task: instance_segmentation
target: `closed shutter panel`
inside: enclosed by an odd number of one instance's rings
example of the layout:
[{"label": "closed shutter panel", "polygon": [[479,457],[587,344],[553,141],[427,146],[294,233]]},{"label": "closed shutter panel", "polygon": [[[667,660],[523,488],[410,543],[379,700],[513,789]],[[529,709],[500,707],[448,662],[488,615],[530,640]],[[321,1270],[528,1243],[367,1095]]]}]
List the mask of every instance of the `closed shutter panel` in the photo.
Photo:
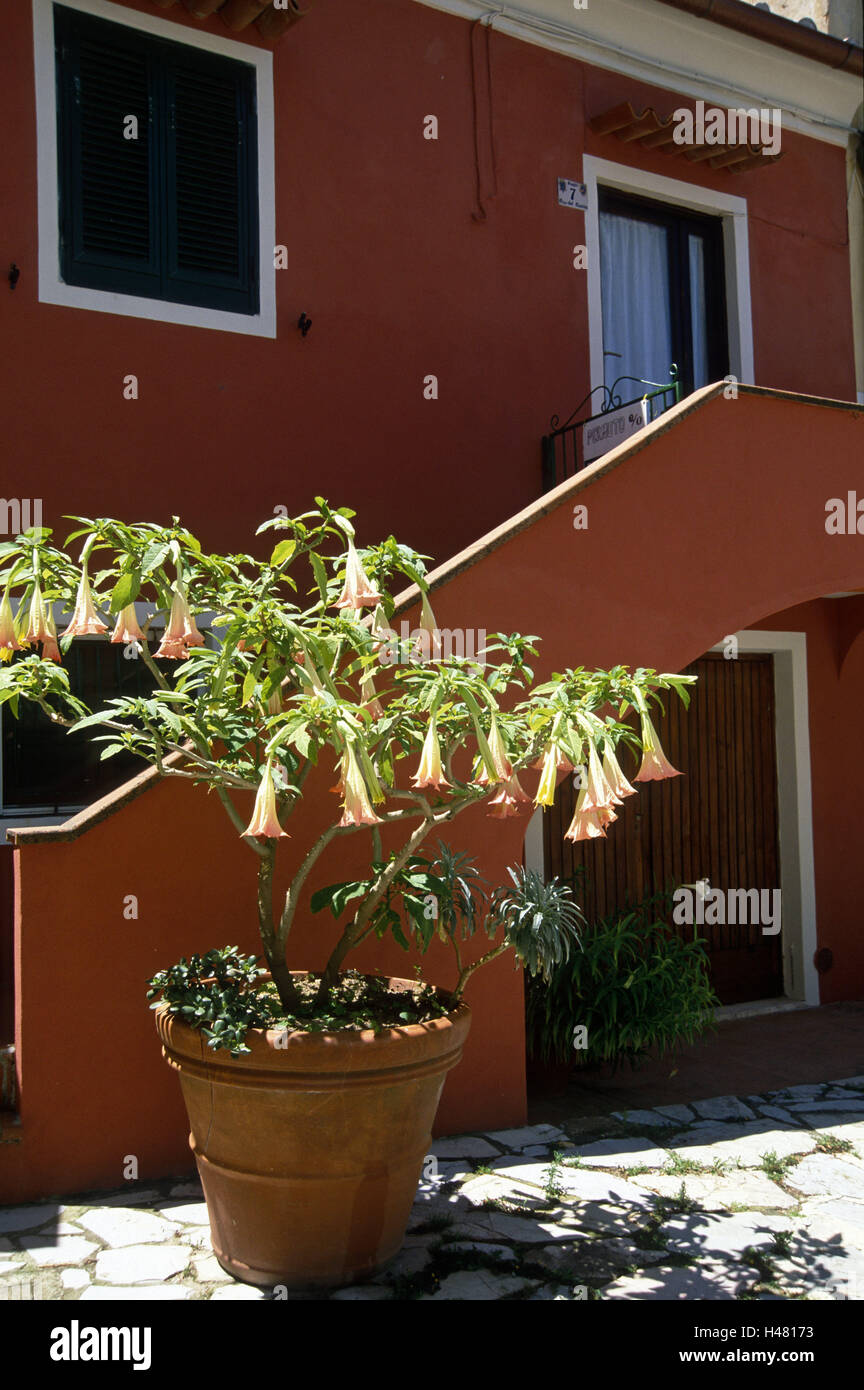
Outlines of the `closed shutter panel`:
[{"label": "closed shutter panel", "polygon": [[[248,314],[259,311],[255,70],[251,65],[152,37],[133,29],[55,6],[60,184],[61,273],[68,283]],[[124,139],[124,125],[131,114],[138,119],[138,139]]]},{"label": "closed shutter panel", "polygon": [[[58,103],[60,186],[61,274],[69,282],[151,296],[159,293],[159,229],[154,215],[157,167],[153,122],[154,76],[147,43],[138,41],[135,34],[112,25],[57,9]],[[137,138],[124,138],[129,116],[137,119]]]},{"label": "closed shutter panel", "polygon": [[197,286],[208,286],[206,303],[251,312],[257,310],[257,221],[253,213],[258,201],[254,194],[254,73],[243,64],[199,55],[172,55],[167,78],[169,125],[167,172],[167,296],[193,303]]}]

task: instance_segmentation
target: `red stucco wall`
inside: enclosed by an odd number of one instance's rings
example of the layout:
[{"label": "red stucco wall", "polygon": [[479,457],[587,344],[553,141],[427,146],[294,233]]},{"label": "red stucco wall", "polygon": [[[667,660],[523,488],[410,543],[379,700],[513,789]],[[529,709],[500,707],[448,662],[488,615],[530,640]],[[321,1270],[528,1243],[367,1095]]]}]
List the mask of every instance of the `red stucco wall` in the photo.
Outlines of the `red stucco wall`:
[{"label": "red stucco wall", "polygon": [[[273,341],[37,303],[36,130],[31,9],[23,0],[4,15],[0,119],[9,146],[0,171],[5,253],[22,271],[2,318],[5,490],[42,499],[47,522],[67,514],[181,517],[213,546],[247,547],[255,526],[279,504],[302,511],[315,491],[364,510],[363,538],[391,531],[440,560],[531,501],[539,493],[539,442],[553,411],[567,416],[589,388],[586,280],[572,265],[572,246],[584,240],[584,216],[556,204],[555,178],[580,176],[583,151],[744,197],[749,207],[756,379],[760,384],[845,399],[854,395],[843,150],[785,131],[781,162],[737,177],[587,131],[585,119],[625,99],[670,113],[681,101],[676,94],[492,33],[492,116],[498,182],[484,221],[474,220],[476,188],[469,23],[407,0],[326,0],[275,46],[277,240],[288,247],[290,269],[277,273],[278,337]],[[227,33],[217,17],[202,23],[142,1],[116,7],[169,17],[177,32]],[[479,97],[484,191],[492,189],[483,81]],[[139,377],[140,399],[124,401],[121,382],[128,372]],[[438,141],[422,139],[423,117],[431,112],[440,120]],[[423,377],[439,376],[439,400],[423,400]],[[314,322],[305,341],[294,326],[302,309]],[[267,48],[254,30],[240,41]],[[705,45],[717,40],[713,26],[705,25]]]}]

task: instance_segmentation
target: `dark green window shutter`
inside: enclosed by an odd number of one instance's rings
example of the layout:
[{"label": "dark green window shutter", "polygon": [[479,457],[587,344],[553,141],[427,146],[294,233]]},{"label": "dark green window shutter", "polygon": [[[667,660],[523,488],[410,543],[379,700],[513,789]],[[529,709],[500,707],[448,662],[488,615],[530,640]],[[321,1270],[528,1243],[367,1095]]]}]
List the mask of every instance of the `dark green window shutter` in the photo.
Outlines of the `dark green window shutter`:
[{"label": "dark green window shutter", "polygon": [[[55,5],[57,71],[61,275],[70,284],[251,314],[258,312],[258,242],[255,77],[254,67]],[[124,138],[124,126],[129,115],[138,119],[138,139]]]},{"label": "dark green window shutter", "polygon": [[166,268],[172,290],[170,296],[194,303],[195,288],[205,284],[211,288],[207,302],[225,308],[257,312],[257,201],[247,196],[257,163],[255,137],[254,72],[243,65],[208,61],[209,55],[173,55],[167,71],[166,95],[170,134],[167,143],[167,181]]},{"label": "dark green window shutter", "polygon": [[[154,74],[146,43],[138,41],[137,33],[55,7],[58,72],[58,142],[60,177],[61,274],[67,282],[133,294],[160,295],[157,154],[153,116]],[[138,120],[138,140],[124,138],[124,119],[133,114]]]}]

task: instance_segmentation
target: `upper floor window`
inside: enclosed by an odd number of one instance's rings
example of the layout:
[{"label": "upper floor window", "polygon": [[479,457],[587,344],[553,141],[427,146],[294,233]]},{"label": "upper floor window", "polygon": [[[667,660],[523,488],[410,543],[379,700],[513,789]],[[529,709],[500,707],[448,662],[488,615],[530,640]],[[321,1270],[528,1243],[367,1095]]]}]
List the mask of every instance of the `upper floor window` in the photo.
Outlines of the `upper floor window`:
[{"label": "upper floor window", "polygon": [[53,8],[56,73],[60,276],[67,285],[248,315],[259,313],[259,255],[256,66],[60,5]]},{"label": "upper floor window", "polygon": [[[722,227],[721,219],[601,188],[599,202],[601,281],[605,377],[608,385],[621,374],[659,383],[668,382],[671,363],[677,364],[684,396],[730,372]],[[639,395],[635,383],[624,383],[624,394]]]}]

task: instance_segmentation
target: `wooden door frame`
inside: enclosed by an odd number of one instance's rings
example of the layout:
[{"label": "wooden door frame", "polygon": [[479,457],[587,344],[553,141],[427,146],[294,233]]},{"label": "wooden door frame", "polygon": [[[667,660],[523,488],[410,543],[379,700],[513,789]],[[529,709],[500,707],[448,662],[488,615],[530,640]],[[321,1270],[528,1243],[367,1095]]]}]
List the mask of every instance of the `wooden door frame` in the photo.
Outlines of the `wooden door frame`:
[{"label": "wooden door frame", "polygon": [[[746,630],[734,634],[740,652],[767,654],[774,656],[775,724],[782,925],[783,993],[788,998],[816,1005],[820,1004],[819,977],[813,960],[817,945],[806,635],[802,632]],[[542,810],[538,808],[527,826],[524,847],[525,865],[544,874]],[[728,638],[708,650],[723,653]]]}]

